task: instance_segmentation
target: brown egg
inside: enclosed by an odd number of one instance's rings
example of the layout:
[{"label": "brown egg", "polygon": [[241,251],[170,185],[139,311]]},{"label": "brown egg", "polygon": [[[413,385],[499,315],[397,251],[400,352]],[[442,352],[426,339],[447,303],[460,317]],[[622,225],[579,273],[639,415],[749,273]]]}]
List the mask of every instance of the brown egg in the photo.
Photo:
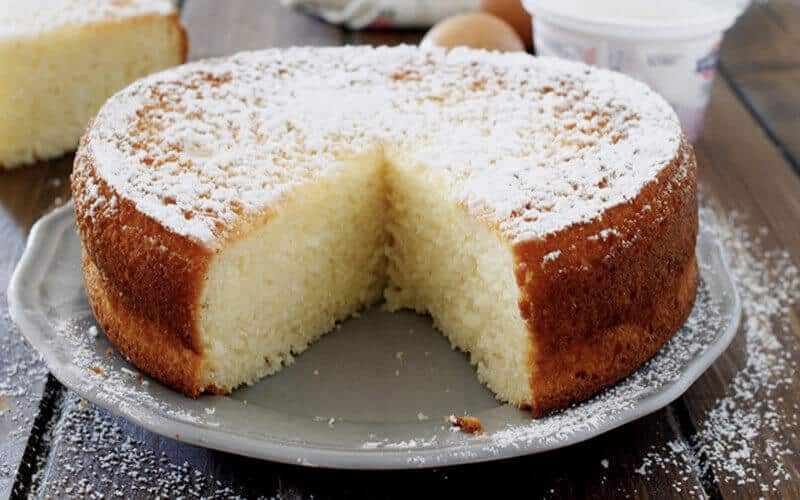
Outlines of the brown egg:
[{"label": "brown egg", "polygon": [[459,46],[498,51],[524,51],[525,47],[516,32],[509,24],[493,15],[480,12],[473,12],[450,17],[441,21],[431,28],[422,40],[420,46],[437,46],[450,48]]},{"label": "brown egg", "polygon": [[532,21],[531,16],[524,8],[521,0],[482,0],[481,5],[481,9],[502,19],[511,25],[518,33],[526,47],[531,48],[533,43],[532,40]]}]

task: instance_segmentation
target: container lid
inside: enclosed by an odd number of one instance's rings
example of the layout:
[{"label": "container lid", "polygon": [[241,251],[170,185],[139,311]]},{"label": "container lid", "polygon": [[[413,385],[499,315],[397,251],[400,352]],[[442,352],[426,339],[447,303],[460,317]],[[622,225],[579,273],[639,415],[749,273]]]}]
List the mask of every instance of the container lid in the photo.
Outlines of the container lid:
[{"label": "container lid", "polygon": [[605,0],[601,2],[594,0],[523,0],[524,8],[534,16],[565,28],[609,37],[647,39],[677,39],[708,35],[726,30],[749,4],[749,0],[677,0],[666,2],[651,0]]}]

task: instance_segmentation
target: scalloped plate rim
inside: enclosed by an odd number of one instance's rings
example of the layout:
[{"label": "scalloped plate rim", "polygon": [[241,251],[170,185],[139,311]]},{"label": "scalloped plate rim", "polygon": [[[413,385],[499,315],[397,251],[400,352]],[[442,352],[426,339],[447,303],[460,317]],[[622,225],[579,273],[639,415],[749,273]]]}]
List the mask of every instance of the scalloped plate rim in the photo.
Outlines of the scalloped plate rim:
[{"label": "scalloped plate rim", "polygon": [[[87,385],[69,364],[55,362],[48,347],[49,334],[36,324],[35,315],[40,312],[26,307],[26,287],[22,284],[32,276],[42,279],[41,259],[56,253],[57,245],[50,241],[52,228],[71,221],[73,209],[71,202],[40,218],[32,227],[25,250],[11,278],[8,290],[9,312],[25,338],[41,353],[51,373],[65,386],[84,398],[154,433],[191,444],[246,456],[289,464],[342,469],[400,469],[429,468],[489,461],[528,455],[558,449],[588,440],[663,408],[680,397],[711,365],[729,346],[737,332],[741,315],[740,297],[731,277],[724,250],[711,234],[701,228],[699,238],[708,238],[721,265],[716,270],[722,273],[729,292],[733,311],[726,329],[715,342],[693,358],[678,379],[666,384],[665,390],[647,396],[642,403],[621,411],[617,417],[591,430],[575,432],[568,437],[548,444],[524,447],[508,445],[489,452],[485,442],[440,448],[403,450],[384,449],[309,447],[286,441],[257,441],[246,435],[225,431],[151,411],[147,408],[121,404],[90,388],[98,385]],[[420,460],[409,461],[412,456]]]}]

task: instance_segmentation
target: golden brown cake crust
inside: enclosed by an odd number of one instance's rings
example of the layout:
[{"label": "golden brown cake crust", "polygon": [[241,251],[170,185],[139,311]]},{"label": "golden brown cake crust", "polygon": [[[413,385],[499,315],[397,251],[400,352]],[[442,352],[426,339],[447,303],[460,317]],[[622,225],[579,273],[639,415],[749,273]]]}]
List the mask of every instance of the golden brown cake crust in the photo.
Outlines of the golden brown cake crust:
[{"label": "golden brown cake crust", "polygon": [[83,271],[86,294],[98,322],[114,345],[131,360],[134,365],[160,381],[194,398],[200,393],[198,376],[201,363],[201,355],[187,346],[180,337],[174,335],[167,329],[134,310],[124,299],[124,295],[103,278],[100,272],[84,252],[83,263]]},{"label": "golden brown cake crust", "polygon": [[[95,190],[95,197],[75,197],[76,220],[83,244],[84,261],[83,266],[88,299],[101,325],[114,343],[140,368],[151,375],[191,396],[200,394],[199,372],[202,349],[196,322],[200,291],[211,253],[208,249],[186,238],[168,231],[155,221],[137,211],[133,203],[115,197],[107,185],[95,176],[90,154],[76,155],[72,183],[73,192]],[[98,198],[119,200],[115,210],[93,211],[92,202]]]},{"label": "golden brown cake crust", "polygon": [[[563,230],[543,240],[529,241],[516,246],[517,280],[521,290],[520,309],[530,331],[532,340],[531,367],[532,415],[539,416],[583,400],[627,375],[651,357],[679,329],[691,311],[698,282],[695,251],[698,222],[696,186],[696,163],[692,147],[684,141],[679,156],[633,200],[608,210],[601,220]],[[560,250],[559,258],[546,263],[545,255]]]}]

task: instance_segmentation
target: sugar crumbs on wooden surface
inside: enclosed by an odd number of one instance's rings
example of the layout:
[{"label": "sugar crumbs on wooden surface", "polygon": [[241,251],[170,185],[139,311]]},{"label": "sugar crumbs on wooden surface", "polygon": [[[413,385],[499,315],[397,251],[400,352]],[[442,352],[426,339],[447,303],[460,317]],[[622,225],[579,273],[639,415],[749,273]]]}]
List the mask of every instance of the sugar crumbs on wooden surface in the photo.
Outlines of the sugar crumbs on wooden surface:
[{"label": "sugar crumbs on wooden surface", "polygon": [[743,314],[740,335],[744,335],[744,363],[728,383],[727,394],[717,400],[702,417],[697,430],[687,441],[670,440],[664,448],[649,450],[636,472],[647,477],[654,469],[683,470],[685,481],[672,484],[677,491],[696,476],[735,488],[747,485],[765,494],[780,492],[782,483],[800,479],[789,472],[784,464],[786,457],[796,453],[791,444],[800,426],[798,403],[789,403],[782,395],[800,391],[795,375],[797,367],[791,357],[798,347],[790,338],[792,311],[800,294],[800,272],[787,251],[780,249],[768,249],[765,240],[768,235],[766,228],[761,228],[754,234],[741,223],[742,216],[733,212],[721,221],[707,208],[701,211],[702,226],[712,231],[726,249],[731,272],[741,299]]},{"label": "sugar crumbs on wooden surface", "polygon": [[169,455],[165,452],[158,454],[123,427],[120,420],[91,404],[86,404],[71,393],[67,395],[50,444],[52,463],[58,463],[58,469],[46,469],[37,476],[31,491],[39,498],[125,498],[242,498],[241,494],[183,460]]}]

